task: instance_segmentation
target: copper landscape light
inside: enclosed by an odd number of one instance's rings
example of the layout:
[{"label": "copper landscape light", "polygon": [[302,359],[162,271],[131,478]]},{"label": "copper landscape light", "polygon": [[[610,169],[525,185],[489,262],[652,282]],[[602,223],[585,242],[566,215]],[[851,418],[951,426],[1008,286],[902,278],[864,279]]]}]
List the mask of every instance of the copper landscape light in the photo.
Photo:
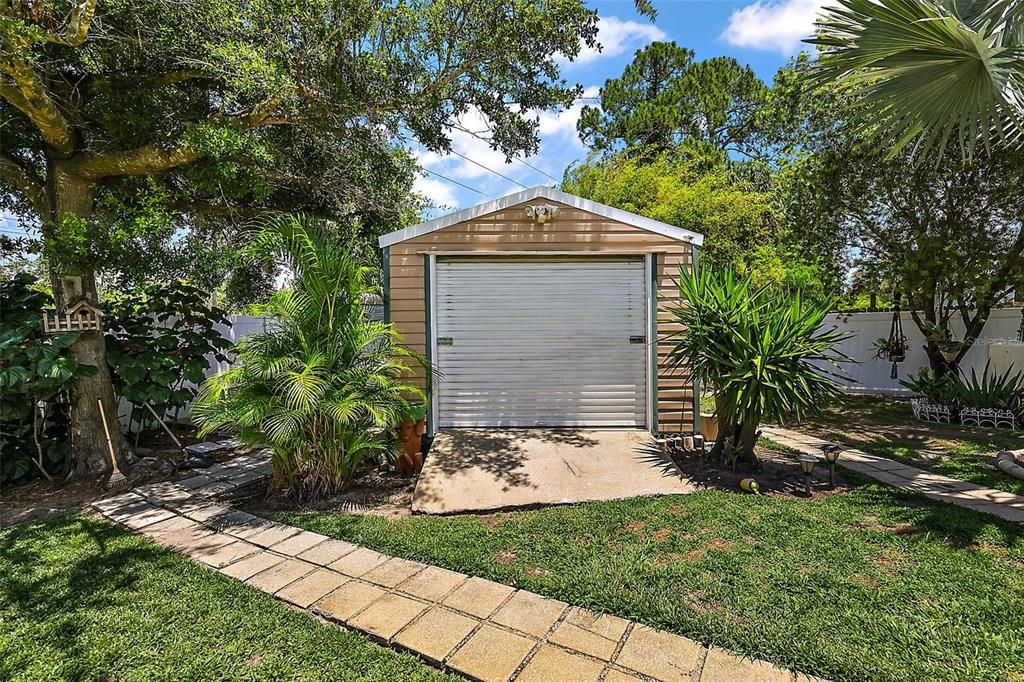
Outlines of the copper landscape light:
[{"label": "copper landscape light", "polygon": [[808,497],[812,496],[811,481],[810,477],[817,462],[817,458],[810,455],[801,455],[798,459],[801,469],[804,475],[805,490]]},{"label": "copper landscape light", "polygon": [[842,451],[841,447],[834,444],[828,443],[821,446],[825,459],[829,466],[829,485],[830,489],[835,489],[835,466]]}]

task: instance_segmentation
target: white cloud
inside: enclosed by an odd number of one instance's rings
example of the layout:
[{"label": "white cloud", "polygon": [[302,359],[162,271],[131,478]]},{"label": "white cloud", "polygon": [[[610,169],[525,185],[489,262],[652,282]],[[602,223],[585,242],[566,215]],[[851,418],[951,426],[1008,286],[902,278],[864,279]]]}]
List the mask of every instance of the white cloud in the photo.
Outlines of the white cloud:
[{"label": "white cloud", "polygon": [[413,190],[428,199],[438,208],[446,211],[457,209],[459,205],[455,186],[441,180],[428,175],[423,175],[414,179]]},{"label": "white cloud", "polygon": [[567,109],[557,112],[550,112],[546,111],[538,113],[538,131],[542,140],[542,147],[547,143],[556,141],[561,142],[570,142],[582,148],[576,129],[576,124],[581,114],[583,106],[588,104],[593,105],[597,103],[593,100],[599,95],[600,89],[597,85],[585,88],[580,99]]},{"label": "white cloud", "polygon": [[776,51],[788,55],[798,52],[801,47],[801,41],[814,33],[814,19],[827,0],[757,0],[751,4],[734,11],[730,16],[728,24],[721,36],[727,43],[739,47]]},{"label": "white cloud", "polygon": [[656,41],[660,41],[666,38],[666,33],[653,24],[628,20],[624,21],[613,16],[599,18],[597,41],[602,49],[583,46],[576,58],[571,63],[566,60],[563,62],[566,66],[590,63],[600,58],[617,56],[629,50],[635,49]]}]

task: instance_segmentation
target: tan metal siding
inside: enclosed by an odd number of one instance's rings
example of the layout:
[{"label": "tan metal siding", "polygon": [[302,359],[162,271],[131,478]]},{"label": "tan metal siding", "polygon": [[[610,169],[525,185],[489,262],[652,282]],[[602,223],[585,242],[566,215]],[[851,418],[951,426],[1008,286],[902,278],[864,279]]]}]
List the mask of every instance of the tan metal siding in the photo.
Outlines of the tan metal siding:
[{"label": "tan metal siding", "polygon": [[[656,253],[658,302],[659,308],[677,297],[673,279],[680,269],[691,267],[692,250],[690,245],[555,202],[561,207],[558,216],[542,225],[527,219],[522,211],[527,202],[508,209],[483,216],[390,246],[390,318],[408,346],[421,353],[426,353],[425,267],[428,253],[520,252],[607,253]],[[659,341],[658,348],[659,365],[658,378],[657,415],[660,431],[691,432],[694,424],[692,387],[688,377],[679,372],[671,372],[663,365],[668,345]],[[659,340],[672,329],[659,311],[658,320]],[[413,374],[422,387],[425,381],[425,373],[420,368]]]}]

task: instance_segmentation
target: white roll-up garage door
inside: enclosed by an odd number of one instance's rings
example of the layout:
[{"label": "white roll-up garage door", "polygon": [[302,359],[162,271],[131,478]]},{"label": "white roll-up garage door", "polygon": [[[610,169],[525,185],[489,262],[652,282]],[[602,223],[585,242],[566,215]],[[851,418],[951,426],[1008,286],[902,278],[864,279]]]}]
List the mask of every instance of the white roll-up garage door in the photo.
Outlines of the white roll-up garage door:
[{"label": "white roll-up garage door", "polygon": [[639,258],[438,258],[435,271],[434,358],[439,375],[436,398],[440,428],[467,426],[595,426],[644,427],[647,413],[647,291],[644,260]]}]

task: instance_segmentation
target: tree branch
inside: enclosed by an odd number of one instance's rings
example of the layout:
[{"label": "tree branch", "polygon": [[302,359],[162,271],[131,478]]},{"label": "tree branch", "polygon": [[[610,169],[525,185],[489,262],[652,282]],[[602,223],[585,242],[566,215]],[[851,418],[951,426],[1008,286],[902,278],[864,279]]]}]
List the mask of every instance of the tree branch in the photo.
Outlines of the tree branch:
[{"label": "tree branch", "polygon": [[0,177],[8,181],[21,191],[40,215],[46,215],[46,197],[44,183],[32,173],[14,160],[5,156],[0,156]]},{"label": "tree branch", "polygon": [[[83,176],[92,180],[108,177],[146,175],[161,172],[193,162],[200,157],[200,153],[183,142],[167,149],[157,145],[145,145],[132,150],[100,153],[88,152],[81,154],[74,162],[75,169]],[[280,125],[289,123],[287,119],[271,117],[282,98],[276,96],[264,101],[245,112],[234,114],[214,113],[209,117],[209,121],[225,124],[243,131],[266,125]]]},{"label": "tree branch", "polygon": [[96,8],[97,0],[83,0],[72,11],[68,27],[63,37],[59,38],[51,38],[50,41],[70,46],[78,46],[85,42]]},{"label": "tree branch", "polygon": [[73,139],[71,131],[63,115],[57,108],[55,103],[29,66],[23,64],[0,64],[0,69],[14,77],[15,85],[0,81],[0,96],[24,114],[36,127],[47,144],[61,154],[70,154],[73,149]]}]

